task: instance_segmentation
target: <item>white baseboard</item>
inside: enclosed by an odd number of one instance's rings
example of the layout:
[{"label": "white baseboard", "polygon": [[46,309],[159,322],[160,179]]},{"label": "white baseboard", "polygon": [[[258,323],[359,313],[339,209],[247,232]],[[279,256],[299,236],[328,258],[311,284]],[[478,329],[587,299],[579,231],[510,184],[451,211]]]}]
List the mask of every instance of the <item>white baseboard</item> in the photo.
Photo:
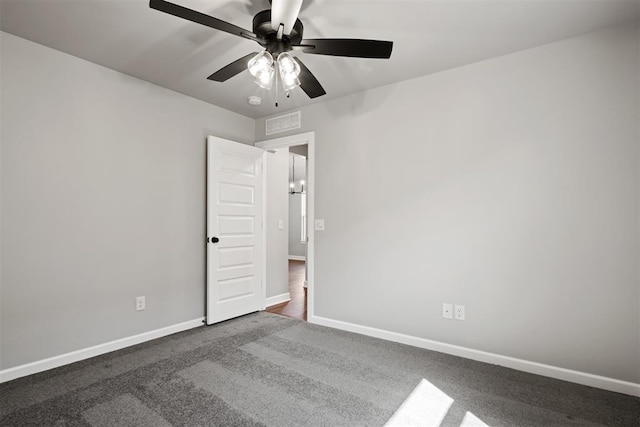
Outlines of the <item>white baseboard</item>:
[{"label": "white baseboard", "polygon": [[308,318],[309,323],[321,325],[383,339],[439,352],[506,367],[526,372],[562,380],[624,394],[640,397],[640,384],[615,379],[534,362],[445,343],[379,329],[316,316]]},{"label": "white baseboard", "polygon": [[289,260],[306,261],[306,257],[305,256],[289,255],[288,258]]},{"label": "white baseboard", "polygon": [[282,294],[267,298],[266,297],[265,306],[267,307],[286,302],[291,301],[291,297],[289,292]]},{"label": "white baseboard", "polygon": [[193,320],[128,337],[64,354],[41,360],[11,368],[0,371],[0,383],[37,373],[90,358],[124,348],[169,335],[204,325],[204,318],[199,318]]}]

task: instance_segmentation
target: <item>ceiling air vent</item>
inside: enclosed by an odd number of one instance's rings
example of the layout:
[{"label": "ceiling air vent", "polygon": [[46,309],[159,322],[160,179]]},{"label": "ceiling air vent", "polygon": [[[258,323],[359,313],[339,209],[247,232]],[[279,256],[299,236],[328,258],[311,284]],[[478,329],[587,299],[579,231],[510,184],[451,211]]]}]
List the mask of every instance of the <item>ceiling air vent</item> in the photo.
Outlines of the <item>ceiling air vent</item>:
[{"label": "ceiling air vent", "polygon": [[301,128],[301,113],[302,112],[298,111],[293,113],[271,118],[266,120],[265,132],[267,136],[268,135]]}]

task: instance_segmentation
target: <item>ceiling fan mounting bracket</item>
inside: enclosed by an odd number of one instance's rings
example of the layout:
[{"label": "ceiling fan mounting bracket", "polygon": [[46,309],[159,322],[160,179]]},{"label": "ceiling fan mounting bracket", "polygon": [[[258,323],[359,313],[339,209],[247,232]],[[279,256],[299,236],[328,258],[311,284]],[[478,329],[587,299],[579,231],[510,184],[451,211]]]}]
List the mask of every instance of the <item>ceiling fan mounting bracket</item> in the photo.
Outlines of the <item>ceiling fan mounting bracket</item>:
[{"label": "ceiling fan mounting bracket", "polygon": [[303,23],[297,18],[290,35],[282,35],[282,39],[278,39],[277,35],[277,31],[273,30],[271,20],[271,10],[265,10],[256,14],[253,19],[253,32],[260,38],[266,41],[267,51],[275,57],[280,53],[292,50],[290,46],[300,44],[303,36]]}]

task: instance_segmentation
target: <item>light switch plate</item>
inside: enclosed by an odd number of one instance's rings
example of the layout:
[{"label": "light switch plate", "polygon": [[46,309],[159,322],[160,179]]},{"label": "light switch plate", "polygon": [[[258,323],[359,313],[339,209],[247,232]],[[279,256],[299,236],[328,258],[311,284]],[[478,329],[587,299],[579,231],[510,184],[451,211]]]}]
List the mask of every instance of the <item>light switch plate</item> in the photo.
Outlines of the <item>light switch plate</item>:
[{"label": "light switch plate", "polygon": [[278,222],[278,229],[280,230],[284,229],[284,221],[283,219],[279,219]]},{"label": "light switch plate", "polygon": [[452,319],[453,317],[453,305],[448,303],[443,303],[442,310],[442,317],[446,319]]},{"label": "light switch plate", "polygon": [[314,223],[315,226],[314,227],[316,231],[324,231],[325,229],[325,224],[324,219],[316,219]]}]

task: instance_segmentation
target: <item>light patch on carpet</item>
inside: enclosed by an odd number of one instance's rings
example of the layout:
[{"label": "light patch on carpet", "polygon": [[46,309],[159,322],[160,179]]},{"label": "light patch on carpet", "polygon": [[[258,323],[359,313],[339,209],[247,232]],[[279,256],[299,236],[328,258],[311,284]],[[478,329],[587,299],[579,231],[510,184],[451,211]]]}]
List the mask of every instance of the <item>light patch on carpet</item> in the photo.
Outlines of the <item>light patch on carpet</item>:
[{"label": "light patch on carpet", "polygon": [[472,413],[470,412],[466,412],[460,427],[490,427]]},{"label": "light patch on carpet", "polygon": [[114,426],[125,427],[171,427],[171,424],[147,406],[130,394],[124,394],[112,400],[104,403],[98,404],[83,412],[83,418],[90,424],[95,427],[110,427]]},{"label": "light patch on carpet", "polygon": [[431,426],[440,426],[454,400],[424,378],[421,381],[385,425],[386,427]]}]

